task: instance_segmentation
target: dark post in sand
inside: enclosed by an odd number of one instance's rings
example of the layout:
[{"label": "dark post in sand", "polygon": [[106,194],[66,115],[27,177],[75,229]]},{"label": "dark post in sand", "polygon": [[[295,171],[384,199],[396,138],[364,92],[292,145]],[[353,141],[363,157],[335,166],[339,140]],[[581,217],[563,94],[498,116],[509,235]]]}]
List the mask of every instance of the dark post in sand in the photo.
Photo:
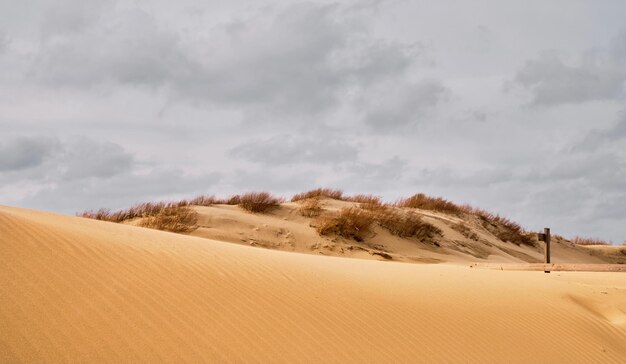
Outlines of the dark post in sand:
[{"label": "dark post in sand", "polygon": [[[545,242],[545,248],[544,263],[546,264],[550,264],[550,228],[544,228],[544,233],[542,234],[543,233],[538,234],[538,239]],[[546,268],[544,271],[545,273],[549,273],[550,271]]]}]

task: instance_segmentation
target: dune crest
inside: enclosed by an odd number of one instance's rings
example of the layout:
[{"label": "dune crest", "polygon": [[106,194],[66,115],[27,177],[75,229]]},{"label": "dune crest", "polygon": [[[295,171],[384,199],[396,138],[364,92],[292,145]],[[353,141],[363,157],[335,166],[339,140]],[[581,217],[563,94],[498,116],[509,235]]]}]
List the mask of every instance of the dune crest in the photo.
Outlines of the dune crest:
[{"label": "dune crest", "polygon": [[626,275],[618,273],[551,273],[478,270],[458,265],[409,264],[300,254],[263,249],[130,226],[0,206],[0,362],[412,362],[576,362],[621,363],[626,356],[626,331],[622,315],[626,310]]}]

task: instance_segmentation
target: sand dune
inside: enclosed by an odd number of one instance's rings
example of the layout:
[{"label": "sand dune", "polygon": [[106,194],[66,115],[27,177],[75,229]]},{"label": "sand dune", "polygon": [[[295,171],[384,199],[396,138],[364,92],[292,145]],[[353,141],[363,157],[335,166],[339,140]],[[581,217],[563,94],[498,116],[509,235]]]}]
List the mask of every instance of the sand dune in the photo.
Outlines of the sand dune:
[{"label": "sand dune", "polygon": [[[351,257],[380,260],[388,259],[405,262],[454,263],[480,262],[517,263],[540,263],[544,260],[543,243],[539,243],[535,246],[518,245],[500,240],[476,221],[467,220],[437,212],[415,209],[409,210],[422,216],[424,220],[440,228],[444,235],[437,238],[439,247],[410,238],[400,238],[377,226],[371,235],[362,242],[330,236],[320,236],[313,226],[315,220],[299,215],[299,203],[285,203],[265,214],[253,214],[245,211],[237,206],[223,205],[215,205],[208,207],[196,206],[192,207],[198,214],[198,228],[192,231],[191,235],[246,245],[256,246],[279,250],[301,252],[322,255]],[[552,239],[552,262],[560,264],[589,264],[626,263],[626,247],[617,247],[613,250],[602,253],[592,250],[588,247],[577,246],[560,239]],[[358,204],[339,200],[324,199],[324,208],[330,212]],[[474,236],[474,240],[464,236],[452,227],[462,222]]]},{"label": "sand dune", "polygon": [[264,249],[110,223],[0,206],[0,362],[29,362],[452,362],[546,362],[623,363],[626,356],[626,274],[575,272],[554,273],[482,270],[460,265],[411,264],[310,255]]}]

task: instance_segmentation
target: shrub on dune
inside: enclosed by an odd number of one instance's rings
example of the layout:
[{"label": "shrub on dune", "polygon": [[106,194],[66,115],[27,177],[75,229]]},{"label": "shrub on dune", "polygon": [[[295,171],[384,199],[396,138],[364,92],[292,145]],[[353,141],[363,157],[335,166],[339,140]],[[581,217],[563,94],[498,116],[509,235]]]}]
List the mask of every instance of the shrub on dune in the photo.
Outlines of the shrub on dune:
[{"label": "shrub on dune", "polygon": [[337,235],[349,239],[353,239],[357,241],[363,241],[370,231],[370,227],[375,221],[371,213],[362,209],[361,208],[345,208],[337,212],[327,214],[318,219],[316,229],[320,235]]},{"label": "shrub on dune", "polygon": [[304,200],[300,200],[300,206],[299,211],[302,216],[309,217],[315,217],[319,216],[323,209],[322,208],[321,202],[319,198],[309,198]]},{"label": "shrub on dune", "polygon": [[610,245],[609,243],[601,239],[587,238],[576,236],[575,237],[571,239],[571,242],[576,245],[586,245],[584,246],[591,245]]},{"label": "shrub on dune", "polygon": [[398,211],[391,208],[386,208],[372,212],[375,219],[379,225],[387,230],[392,234],[404,238],[415,238],[421,241],[431,242],[437,236],[442,234],[441,230],[435,226],[423,220],[417,213],[410,211]]},{"label": "shrub on dune", "polygon": [[283,200],[280,198],[274,196],[267,192],[250,192],[240,196],[238,205],[242,208],[250,212],[265,212],[269,210],[278,206]]},{"label": "shrub on dune", "polygon": [[341,190],[326,188],[319,188],[305,192],[296,194],[291,198],[292,203],[301,200],[312,198],[320,198],[324,197],[339,200],[341,200],[343,196],[343,192]]},{"label": "shrub on dune", "polygon": [[157,213],[144,218],[140,221],[139,225],[145,227],[161,230],[180,233],[191,231],[195,229],[197,221],[197,213],[188,207],[180,206],[168,206]]},{"label": "shrub on dune", "polygon": [[417,208],[427,210],[442,212],[450,214],[459,215],[462,211],[460,207],[453,203],[440,197],[430,197],[422,193],[418,193],[410,197],[401,199],[396,202],[396,206],[401,207]]}]

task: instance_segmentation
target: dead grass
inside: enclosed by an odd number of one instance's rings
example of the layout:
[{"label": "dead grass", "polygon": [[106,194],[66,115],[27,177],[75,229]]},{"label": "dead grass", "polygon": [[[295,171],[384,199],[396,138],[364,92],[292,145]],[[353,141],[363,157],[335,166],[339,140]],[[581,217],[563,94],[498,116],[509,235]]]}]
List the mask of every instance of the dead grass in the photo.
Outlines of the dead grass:
[{"label": "dead grass", "polygon": [[322,204],[319,198],[309,198],[304,200],[300,200],[300,206],[299,211],[302,216],[309,217],[316,217],[320,215],[323,210],[322,208]]},{"label": "dead grass", "polygon": [[177,202],[157,202],[139,203],[129,208],[112,212],[108,209],[101,209],[94,211],[85,211],[77,215],[82,217],[119,223],[130,219],[147,217],[156,215],[165,209],[186,206],[189,204],[185,201],[181,201]]},{"label": "dead grass", "polygon": [[387,230],[392,234],[402,238],[414,238],[420,241],[427,242],[434,242],[434,237],[442,235],[442,231],[435,226],[423,220],[420,215],[412,211],[399,211],[392,208],[381,208],[371,212],[375,220],[379,225]]},{"label": "dead grass", "polygon": [[343,196],[343,192],[341,190],[326,188],[319,188],[305,192],[296,194],[291,198],[292,203],[301,200],[312,198],[320,198],[324,197],[338,200],[342,200]]},{"label": "dead grass", "polygon": [[256,213],[259,212],[266,212],[274,208],[279,206],[283,199],[274,196],[267,192],[251,192],[243,194],[239,198],[239,206],[247,211]]},{"label": "dead grass", "polygon": [[599,239],[591,238],[587,238],[576,236],[570,240],[572,241],[571,242],[576,245],[581,245],[585,246],[590,245],[612,245],[607,242],[603,240]]},{"label": "dead grass", "polygon": [[369,233],[371,226],[375,221],[371,213],[359,208],[354,207],[350,208],[345,208],[337,212],[330,213],[322,216],[316,221],[316,229],[320,235],[337,235],[349,239],[353,239],[357,241],[363,241]]},{"label": "dead grass", "polygon": [[139,224],[140,226],[155,229],[179,233],[190,232],[196,228],[197,220],[197,213],[188,207],[182,206],[173,206],[162,209],[154,215],[143,218]]},{"label": "dead grass", "polygon": [[219,203],[219,200],[213,195],[201,195],[189,200],[184,200],[180,202],[185,202],[189,205],[204,206],[211,206],[211,205]]},{"label": "dead grass", "polygon": [[480,209],[472,207],[468,205],[463,205],[461,208],[463,212],[473,215],[478,217],[480,222],[483,227],[494,235],[499,239],[506,242],[507,241],[519,245],[535,246],[536,244],[530,233],[524,230],[519,224],[499,215]]},{"label": "dead grass", "polygon": [[352,196],[346,197],[343,199],[346,201],[359,203],[361,208],[373,211],[381,209],[385,206],[381,198],[378,196],[366,194],[360,194]]},{"label": "dead grass", "polygon": [[459,215],[463,212],[460,207],[453,203],[440,197],[430,197],[422,193],[418,193],[410,197],[398,200],[395,204],[396,206],[401,207],[417,208],[427,210],[442,212],[455,215]]},{"label": "dead grass", "polygon": [[450,225],[452,229],[458,232],[466,238],[474,241],[478,241],[479,240],[479,236],[475,233],[464,223],[457,223],[459,224],[454,224]]}]

